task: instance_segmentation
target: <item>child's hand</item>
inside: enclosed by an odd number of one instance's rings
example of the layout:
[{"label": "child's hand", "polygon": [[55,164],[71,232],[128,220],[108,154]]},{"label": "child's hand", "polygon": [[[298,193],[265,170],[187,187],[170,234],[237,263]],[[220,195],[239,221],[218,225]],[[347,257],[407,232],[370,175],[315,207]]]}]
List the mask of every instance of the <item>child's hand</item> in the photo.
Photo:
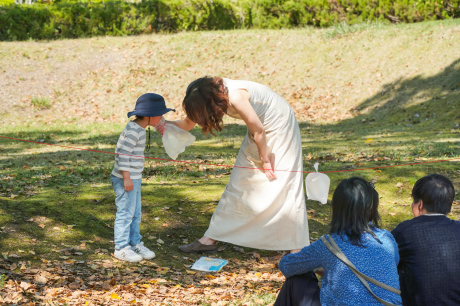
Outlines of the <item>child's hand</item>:
[{"label": "child's hand", "polygon": [[128,192],[133,190],[134,188],[133,182],[132,182],[131,178],[125,178],[124,181],[124,185],[125,191],[127,191]]}]

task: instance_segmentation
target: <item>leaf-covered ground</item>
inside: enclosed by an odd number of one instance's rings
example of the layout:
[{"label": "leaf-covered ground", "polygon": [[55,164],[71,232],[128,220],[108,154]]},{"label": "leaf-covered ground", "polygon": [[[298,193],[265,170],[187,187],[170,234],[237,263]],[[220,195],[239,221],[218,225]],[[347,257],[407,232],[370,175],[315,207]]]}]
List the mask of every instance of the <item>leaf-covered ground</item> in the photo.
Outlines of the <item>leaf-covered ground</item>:
[{"label": "leaf-covered ground", "polygon": [[[410,191],[416,180],[429,173],[440,173],[449,177],[460,191],[460,114],[460,20],[391,26],[376,25],[281,31],[232,31],[40,42],[0,43],[0,87],[1,115],[0,136],[30,140],[38,144],[0,138],[0,304],[125,305],[171,305],[190,304],[213,305],[265,305],[273,303],[284,279],[277,269],[277,262],[285,253],[250,249],[223,243],[215,257],[230,260],[220,273],[193,272],[189,266],[202,255],[183,255],[176,250],[178,246],[192,241],[203,234],[231,172],[231,168],[207,165],[168,162],[152,159],[146,161],[142,191],[143,213],[141,231],[145,244],[156,252],[156,259],[135,264],[122,263],[113,258],[113,223],[115,216],[114,196],[109,180],[114,158],[112,154],[78,150],[73,148],[112,152],[138,95],[151,91],[164,94],[168,104],[179,109],[170,119],[181,117],[180,103],[188,83],[199,76],[216,75],[257,81],[268,85],[285,97],[295,110],[301,130],[305,170],[311,171],[314,162],[320,162],[320,171],[338,171],[444,160],[450,161],[380,169],[328,173],[331,179],[330,196],[341,179],[357,175],[373,181],[380,196],[380,210],[383,227],[389,230],[410,217]],[[192,132],[198,139],[179,158],[184,161],[233,165],[246,129],[239,121],[227,120],[224,130],[215,137],[203,136],[197,127]],[[306,201],[312,242],[326,232],[330,216],[330,206]],[[167,158],[158,135],[153,134],[149,158]],[[460,209],[458,192],[450,218],[459,219]]]}]

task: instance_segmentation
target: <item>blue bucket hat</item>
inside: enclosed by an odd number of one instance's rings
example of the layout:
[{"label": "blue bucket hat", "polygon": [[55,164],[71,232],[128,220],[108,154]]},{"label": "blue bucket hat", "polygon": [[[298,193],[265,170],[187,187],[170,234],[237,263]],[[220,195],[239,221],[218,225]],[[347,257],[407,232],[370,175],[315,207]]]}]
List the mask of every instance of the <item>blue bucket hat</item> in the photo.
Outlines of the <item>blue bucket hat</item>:
[{"label": "blue bucket hat", "polygon": [[141,116],[150,117],[161,116],[165,114],[170,111],[174,111],[176,109],[166,108],[166,104],[164,98],[160,95],[152,93],[147,93],[142,95],[137,99],[135,109],[134,111],[128,112],[128,118],[134,115]]}]

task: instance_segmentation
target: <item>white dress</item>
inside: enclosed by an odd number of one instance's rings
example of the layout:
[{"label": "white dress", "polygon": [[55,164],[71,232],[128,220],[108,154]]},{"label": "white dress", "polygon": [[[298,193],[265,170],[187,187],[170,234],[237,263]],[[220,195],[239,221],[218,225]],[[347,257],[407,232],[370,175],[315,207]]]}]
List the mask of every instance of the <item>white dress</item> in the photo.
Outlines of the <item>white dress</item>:
[{"label": "white dress", "polygon": [[[242,168],[233,168],[228,185],[225,188],[205,236],[216,240],[252,248],[270,250],[289,250],[302,248],[309,245],[309,235],[303,184],[303,169],[301,140],[299,127],[293,111],[285,100],[275,92],[266,86],[253,82],[224,79],[224,83],[230,92],[237,89],[246,89],[250,96],[250,102],[263,125],[265,130],[269,151],[275,155],[275,170],[288,170],[286,171],[274,171],[278,179],[270,181],[262,170]],[[262,168],[257,146],[249,129],[243,141],[234,166],[254,168]],[[239,118],[235,114],[231,117]]]}]

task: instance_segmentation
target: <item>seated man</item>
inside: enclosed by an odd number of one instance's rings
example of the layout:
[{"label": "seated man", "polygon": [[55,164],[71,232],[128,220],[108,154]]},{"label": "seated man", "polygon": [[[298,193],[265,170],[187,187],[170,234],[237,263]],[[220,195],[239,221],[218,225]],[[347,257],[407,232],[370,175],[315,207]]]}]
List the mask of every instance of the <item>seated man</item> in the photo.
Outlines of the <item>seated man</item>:
[{"label": "seated man", "polygon": [[400,258],[398,269],[403,305],[460,305],[460,222],[445,217],[451,210],[455,194],[452,182],[442,175],[432,174],[419,179],[415,184],[412,191],[412,210],[415,218],[402,222],[392,232],[398,246]]}]

